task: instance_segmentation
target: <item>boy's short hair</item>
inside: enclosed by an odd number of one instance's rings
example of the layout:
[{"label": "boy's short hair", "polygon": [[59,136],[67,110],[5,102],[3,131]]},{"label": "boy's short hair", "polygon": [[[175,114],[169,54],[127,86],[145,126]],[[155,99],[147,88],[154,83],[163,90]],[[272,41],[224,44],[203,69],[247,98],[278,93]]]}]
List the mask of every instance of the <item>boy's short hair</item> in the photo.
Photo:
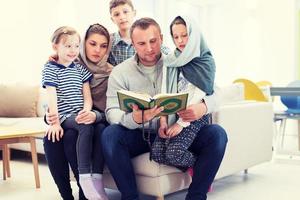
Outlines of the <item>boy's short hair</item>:
[{"label": "boy's short hair", "polygon": [[154,19],[146,17],[142,18],[141,18],[135,21],[132,25],[130,29],[130,36],[132,40],[132,34],[135,28],[139,28],[143,30],[146,30],[149,26],[153,25],[153,26],[157,27],[161,35],[161,30],[159,25]]},{"label": "boy's short hair", "polygon": [[131,0],[111,0],[109,4],[109,9],[111,14],[112,9],[120,5],[123,5],[128,4],[132,9],[133,11],[134,9],[134,8]]}]

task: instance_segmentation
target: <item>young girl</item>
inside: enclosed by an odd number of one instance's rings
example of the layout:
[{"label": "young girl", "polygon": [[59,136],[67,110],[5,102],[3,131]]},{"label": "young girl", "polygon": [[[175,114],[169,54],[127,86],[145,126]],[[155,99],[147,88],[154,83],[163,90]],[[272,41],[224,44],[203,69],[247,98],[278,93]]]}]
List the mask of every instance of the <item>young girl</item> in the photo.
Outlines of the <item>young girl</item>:
[{"label": "young girl", "polygon": [[79,182],[87,199],[108,199],[102,197],[97,191],[94,185],[91,172],[91,164],[96,166],[97,159],[92,160],[93,124],[82,123],[78,123],[78,116],[80,116],[91,111],[92,107],[92,100],[89,82],[93,75],[82,65],[78,63],[73,63],[79,54],[80,36],[73,28],[64,26],[57,29],[53,34],[51,39],[53,48],[57,55],[57,60],[46,63],[43,70],[43,77],[42,81],[43,87],[47,89],[48,99],[49,115],[57,115],[60,117],[50,124],[49,128],[46,133],[48,140],[57,141],[63,136],[63,130],[72,129],[79,131],[76,148],[77,152],[79,178]]},{"label": "young girl", "polygon": [[[174,54],[169,55],[166,60],[164,66],[164,73],[163,84],[166,88],[163,85],[162,91],[171,92],[189,92],[188,105],[199,103],[206,94],[211,95],[213,92],[213,86],[215,71],[215,66],[214,61],[199,31],[196,24],[192,24],[193,21],[183,17],[177,16],[172,22],[170,26],[171,35],[176,47]],[[196,160],[195,156],[191,153],[188,149],[194,140],[198,131],[205,125],[209,123],[209,115],[204,115],[201,119],[191,122],[184,122],[180,117],[177,122],[172,124],[171,119],[169,119],[171,126],[168,126],[167,117],[163,116],[160,120],[159,136],[156,137],[152,147],[152,158],[156,162],[175,166],[184,171],[193,166]]]}]

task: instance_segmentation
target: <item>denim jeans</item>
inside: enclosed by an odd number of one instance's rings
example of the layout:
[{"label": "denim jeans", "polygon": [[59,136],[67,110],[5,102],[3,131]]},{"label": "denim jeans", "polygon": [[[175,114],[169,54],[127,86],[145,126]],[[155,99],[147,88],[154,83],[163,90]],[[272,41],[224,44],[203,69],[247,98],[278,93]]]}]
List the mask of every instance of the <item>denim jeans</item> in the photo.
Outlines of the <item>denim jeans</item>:
[{"label": "denim jeans", "polygon": [[[130,160],[134,157],[150,151],[147,142],[144,141],[140,129],[131,130],[119,125],[109,125],[104,131],[102,135],[102,145],[104,158],[111,173],[122,196],[122,200],[137,200],[139,199],[133,166]],[[207,197],[207,192],[218,170],[224,155],[227,142],[227,136],[225,130],[218,125],[204,125],[197,135],[189,150],[194,153],[197,157],[194,167],[194,173],[191,185],[189,186],[188,193],[185,200],[205,200]],[[152,142],[155,137],[154,133],[151,138]]]},{"label": "denim jeans", "polygon": [[[79,200],[86,200],[79,184],[79,175],[77,161],[76,145],[78,136],[78,132],[73,129],[68,129],[64,131],[63,138],[59,141],[53,142],[46,137],[44,137],[44,149],[47,162],[52,176],[57,186],[61,196],[65,200],[74,200],[70,183],[69,170],[69,164],[71,168],[76,179],[79,190]],[[94,173],[103,173],[103,169],[104,161],[102,153],[101,142],[101,135],[104,129],[108,125],[105,123],[98,123],[94,125],[93,151],[93,159],[99,162],[94,162],[93,169]]]}]

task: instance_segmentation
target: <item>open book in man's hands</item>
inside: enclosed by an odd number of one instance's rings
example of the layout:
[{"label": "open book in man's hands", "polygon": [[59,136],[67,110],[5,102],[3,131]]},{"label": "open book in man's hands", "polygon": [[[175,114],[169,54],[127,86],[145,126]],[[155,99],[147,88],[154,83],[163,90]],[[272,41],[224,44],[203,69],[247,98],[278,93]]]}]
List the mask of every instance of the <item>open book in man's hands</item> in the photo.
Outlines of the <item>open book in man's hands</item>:
[{"label": "open book in man's hands", "polygon": [[176,113],[181,110],[185,109],[187,104],[188,93],[174,93],[158,94],[152,97],[148,94],[142,93],[140,93],[124,90],[117,91],[120,109],[126,112],[132,112],[132,104],[138,105],[139,109],[144,110],[152,108],[156,105],[159,107],[164,106],[164,110],[158,115],[167,115]]}]

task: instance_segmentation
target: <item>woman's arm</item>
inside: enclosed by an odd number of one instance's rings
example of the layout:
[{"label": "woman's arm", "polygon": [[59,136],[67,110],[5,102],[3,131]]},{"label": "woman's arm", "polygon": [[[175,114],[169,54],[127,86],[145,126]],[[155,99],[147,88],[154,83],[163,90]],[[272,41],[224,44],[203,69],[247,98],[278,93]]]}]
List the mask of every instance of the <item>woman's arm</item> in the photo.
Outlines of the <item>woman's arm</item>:
[{"label": "woman's arm", "polygon": [[103,122],[106,120],[105,113],[101,112],[97,110],[94,109],[90,111],[80,111],[75,119],[77,123],[82,124],[89,124]]}]

